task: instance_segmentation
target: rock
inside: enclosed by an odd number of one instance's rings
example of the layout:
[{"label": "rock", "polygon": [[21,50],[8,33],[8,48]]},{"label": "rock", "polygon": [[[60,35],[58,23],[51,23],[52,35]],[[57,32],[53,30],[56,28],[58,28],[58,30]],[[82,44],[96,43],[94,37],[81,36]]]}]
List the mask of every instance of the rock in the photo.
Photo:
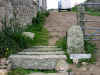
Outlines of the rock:
[{"label": "rock", "polygon": [[80,26],[74,25],[68,30],[67,41],[68,49],[68,53],[77,54],[84,53],[85,52],[84,49],[84,42],[83,33]]},{"label": "rock", "polygon": [[35,36],[35,34],[31,32],[23,32],[22,34],[25,36],[31,38],[29,39],[33,39]]},{"label": "rock", "polygon": [[66,72],[68,69],[68,65],[66,61],[67,60],[59,60],[57,63],[56,67],[56,71],[61,72]]},{"label": "rock", "polygon": [[6,70],[0,69],[0,75],[8,75],[8,71]]},{"label": "rock", "polygon": [[82,65],[86,66],[88,63],[86,62],[82,62]]},{"label": "rock", "polygon": [[89,69],[86,67],[82,67],[82,69],[81,67],[82,71],[87,71]]}]

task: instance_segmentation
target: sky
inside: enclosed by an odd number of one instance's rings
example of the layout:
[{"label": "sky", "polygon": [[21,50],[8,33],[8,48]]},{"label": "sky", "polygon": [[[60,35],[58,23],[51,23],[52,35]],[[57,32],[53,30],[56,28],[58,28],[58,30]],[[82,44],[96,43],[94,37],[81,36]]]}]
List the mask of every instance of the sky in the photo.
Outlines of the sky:
[{"label": "sky", "polygon": [[[47,0],[47,9],[58,9],[58,0]],[[71,4],[70,4],[72,7],[78,4],[85,2],[87,0],[68,0],[66,1],[70,1]],[[61,0],[63,1],[65,0]]]},{"label": "sky", "polygon": [[47,9],[57,9],[58,7],[58,0],[47,0]]}]

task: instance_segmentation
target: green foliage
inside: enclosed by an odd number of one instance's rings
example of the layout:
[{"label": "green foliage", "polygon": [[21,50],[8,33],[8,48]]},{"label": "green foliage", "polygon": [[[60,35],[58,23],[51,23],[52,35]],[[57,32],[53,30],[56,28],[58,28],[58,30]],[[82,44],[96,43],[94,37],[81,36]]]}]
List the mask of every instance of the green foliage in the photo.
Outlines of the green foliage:
[{"label": "green foliage", "polygon": [[49,12],[50,11],[45,11],[47,12],[39,12],[37,13],[37,17],[35,17],[37,18],[33,17],[32,22],[32,24],[35,28],[36,29],[39,31],[41,31],[45,22],[46,18],[47,16],[48,18]]},{"label": "green foliage", "polygon": [[59,39],[56,43],[57,46],[65,50],[66,50],[67,47],[65,46],[67,46],[66,41],[67,43],[66,38],[67,37],[62,37],[64,38]]},{"label": "green foliage", "polygon": [[90,53],[92,56],[92,58],[88,60],[89,59],[83,59],[83,60],[91,63],[96,62],[96,56],[95,56],[97,48],[96,49],[96,44],[93,43],[89,41],[85,41],[85,49],[86,53]]},{"label": "green foliage", "polygon": [[20,24],[17,23],[15,18],[11,20],[9,21],[11,22],[7,22],[6,19],[6,18],[2,21],[3,27],[2,25],[2,30],[0,32],[1,36],[0,37],[0,57],[7,57],[11,54],[18,52],[22,49],[27,48],[32,44],[32,40],[22,35],[23,29]]},{"label": "green foliage", "polygon": [[93,9],[87,8],[86,10],[89,15],[96,16],[100,16],[100,10],[98,10],[98,11]]},{"label": "green foliage", "polygon": [[8,73],[8,75],[25,75],[30,73],[34,71],[30,70],[26,70],[22,68],[19,68],[15,69]]},{"label": "green foliage", "polygon": [[68,69],[67,72],[72,72],[72,69]]},{"label": "green foliage", "polygon": [[47,29],[45,28],[44,27],[45,19],[46,21],[47,11],[46,13],[38,12],[37,17],[35,18],[33,18],[32,25],[28,26],[26,30],[26,31],[35,33],[35,38],[33,40],[33,45],[48,45],[49,33]]},{"label": "green foliage", "polygon": [[72,8],[73,13],[74,12],[77,12],[77,6],[76,6]]},{"label": "green foliage", "polygon": [[38,69],[34,70],[30,70],[21,68],[16,68],[18,69],[14,69],[7,74],[10,75],[26,75],[34,72],[38,72],[49,73],[56,73],[56,71],[54,70],[36,70]]},{"label": "green foliage", "polygon": [[67,42],[66,44],[67,40],[66,41],[67,37],[64,37],[62,38],[56,42],[56,45],[61,48],[65,51],[65,55],[67,56],[67,62],[70,64],[72,64],[72,60],[71,60],[69,55],[67,51]]}]

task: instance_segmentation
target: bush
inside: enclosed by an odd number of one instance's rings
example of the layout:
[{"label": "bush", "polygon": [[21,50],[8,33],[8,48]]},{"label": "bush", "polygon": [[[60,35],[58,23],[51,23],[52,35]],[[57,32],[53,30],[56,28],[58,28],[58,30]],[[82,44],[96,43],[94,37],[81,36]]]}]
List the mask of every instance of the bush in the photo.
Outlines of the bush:
[{"label": "bush", "polygon": [[25,48],[28,48],[32,43],[31,42],[32,40],[22,35],[23,30],[21,26],[19,26],[21,25],[17,23],[16,20],[10,20],[10,22],[8,23],[6,22],[6,18],[1,22],[3,23],[2,30],[0,32],[1,36],[0,37],[0,57],[7,57],[11,54],[18,52]]},{"label": "bush", "polygon": [[37,28],[37,31],[41,31],[44,25],[46,18],[49,14],[49,12],[47,11],[45,12],[39,12],[37,13],[37,17],[35,17],[37,18],[33,17],[32,22],[32,26],[34,26],[36,30]]}]

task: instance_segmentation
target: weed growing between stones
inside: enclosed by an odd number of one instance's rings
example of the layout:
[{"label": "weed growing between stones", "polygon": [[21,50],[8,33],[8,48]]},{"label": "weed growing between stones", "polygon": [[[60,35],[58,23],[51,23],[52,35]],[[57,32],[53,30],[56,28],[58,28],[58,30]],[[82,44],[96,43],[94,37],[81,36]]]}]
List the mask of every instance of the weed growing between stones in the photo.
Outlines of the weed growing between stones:
[{"label": "weed growing between stones", "polygon": [[[93,56],[89,59],[81,59],[80,58],[79,63],[86,62],[92,64],[96,62],[96,55],[95,57],[96,51],[97,49],[95,44],[94,43],[89,41],[85,41],[85,51],[87,54],[91,54]],[[62,38],[56,42],[56,45],[64,50],[67,57],[67,61],[70,65],[71,64],[73,63],[69,56],[68,52],[67,51],[67,42],[66,44],[67,41],[65,37]]]}]

